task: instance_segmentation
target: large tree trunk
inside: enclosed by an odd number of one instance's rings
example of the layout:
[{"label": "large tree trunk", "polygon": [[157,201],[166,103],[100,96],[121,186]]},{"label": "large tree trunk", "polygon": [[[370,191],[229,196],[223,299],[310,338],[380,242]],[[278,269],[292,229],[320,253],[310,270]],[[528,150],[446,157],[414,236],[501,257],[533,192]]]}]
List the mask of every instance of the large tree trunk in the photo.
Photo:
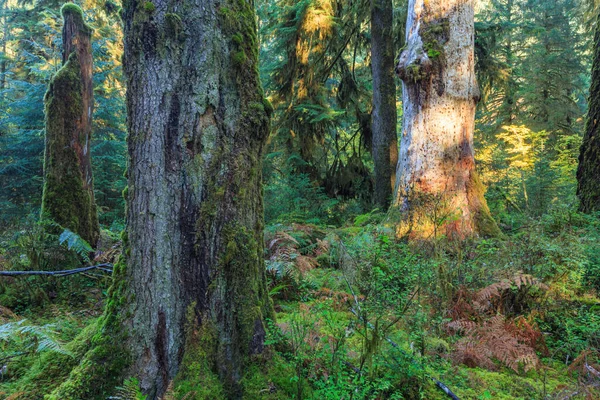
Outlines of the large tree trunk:
[{"label": "large tree trunk", "polygon": [[261,171],[262,153],[268,134],[270,104],[264,98],[258,75],[258,50],[254,12],[250,0],[200,1],[157,0],[153,3],[128,1],[125,5],[125,70],[127,86],[129,164],[128,179],[128,223],[129,251],[126,280],[134,297],[126,327],[132,334],[128,342],[134,363],[131,372],[140,378],[142,388],[153,397],[163,393],[178,371],[190,337],[186,333],[186,323],[196,326],[205,336],[198,341],[211,340],[204,351],[233,399],[241,394],[238,384],[248,356],[262,352],[265,335],[264,319],[272,314],[266,287],[263,258],[263,213]]},{"label": "large tree trunk", "polygon": [[577,194],[580,199],[580,209],[585,212],[600,211],[600,133],[597,126],[600,122],[600,15],[598,19],[594,41],[594,57],[593,61],[588,113],[584,138],[581,148],[577,173],[578,185]]},{"label": "large tree trunk", "polygon": [[407,45],[400,57],[396,72],[403,81],[404,120],[397,175],[395,203],[403,213],[403,219],[398,234],[403,235],[408,233],[417,238],[426,238],[443,234],[460,238],[476,235],[494,235],[498,233],[498,228],[490,216],[484,196],[484,190],[476,174],[474,158],[473,139],[475,109],[479,94],[474,68],[474,0],[410,0],[407,27]]},{"label": "large tree trunk", "polygon": [[394,53],[393,14],[392,0],[371,0],[371,39],[373,94],[372,133],[372,150],[375,180],[374,197],[375,203],[384,210],[388,208],[392,199],[392,194],[395,181],[395,172],[398,159],[398,155],[396,125],[397,121],[396,104],[396,90],[394,74],[395,57]]},{"label": "large tree trunk", "polygon": [[45,96],[46,126],[46,142],[44,166],[44,188],[42,202],[42,217],[50,219],[75,232],[94,247],[99,237],[99,228],[94,194],[90,152],[93,106],[91,28],[85,24],[81,9],[72,3],[68,3],[61,9],[64,20],[63,33],[63,65],[52,80]]},{"label": "large tree trunk", "polygon": [[125,40],[124,69],[127,81],[128,149],[127,232],[123,257],[116,267],[104,317],[99,322],[100,334],[93,337],[91,348],[67,380],[51,394],[50,399],[105,399],[123,375],[136,377],[148,400],[160,398],[174,382],[184,381],[191,389],[214,392],[214,398],[241,398],[245,392],[240,378],[254,356],[264,351],[265,319],[274,317],[266,286],[263,255],[262,153],[269,131],[270,104],[264,97],[258,74],[258,49],[255,16],[250,0],[162,0],[148,1],[126,0],[123,13]]}]

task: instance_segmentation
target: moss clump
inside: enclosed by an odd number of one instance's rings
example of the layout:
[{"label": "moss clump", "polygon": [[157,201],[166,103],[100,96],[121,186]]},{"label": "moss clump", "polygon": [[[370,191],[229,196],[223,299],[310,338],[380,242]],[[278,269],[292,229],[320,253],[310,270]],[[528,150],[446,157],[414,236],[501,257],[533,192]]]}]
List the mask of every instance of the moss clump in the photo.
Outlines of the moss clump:
[{"label": "moss clump", "polygon": [[269,117],[271,117],[274,111],[273,105],[272,104],[269,99],[265,98],[263,98],[263,105],[264,109]]},{"label": "moss clump", "polygon": [[61,14],[64,20],[67,20],[68,16],[72,16],[75,23],[78,27],[81,32],[85,34],[91,35],[93,29],[89,25],[85,23],[83,12],[81,8],[77,5],[73,3],[65,3],[61,8]]},{"label": "moss clump", "polygon": [[416,83],[426,78],[428,76],[425,72],[425,68],[419,64],[413,63],[405,68],[403,77],[401,78],[405,81]]},{"label": "moss clump", "polygon": [[156,7],[151,1],[146,1],[144,4],[144,11],[148,13],[152,13],[155,11]]},{"label": "moss clump", "polygon": [[237,45],[242,45],[243,41],[243,36],[239,33],[237,33],[232,36],[232,38],[233,42]]},{"label": "moss clump", "polygon": [[174,40],[180,40],[183,36],[183,30],[184,28],[182,20],[180,16],[174,13],[165,13],[165,29],[167,37],[168,37]]},{"label": "moss clump", "polygon": [[196,321],[195,314],[196,303],[192,303],[188,308],[186,327],[186,342],[184,356],[174,382],[173,396],[177,398],[185,398],[191,400],[213,399],[218,400],[227,398],[224,388],[218,376],[215,372],[217,360],[218,336],[217,328],[212,323],[207,315],[201,325]]},{"label": "moss clump", "polygon": [[243,65],[246,62],[247,58],[246,53],[243,51],[237,51],[239,52],[235,52],[232,56],[232,60],[234,64],[234,65],[239,66]]}]

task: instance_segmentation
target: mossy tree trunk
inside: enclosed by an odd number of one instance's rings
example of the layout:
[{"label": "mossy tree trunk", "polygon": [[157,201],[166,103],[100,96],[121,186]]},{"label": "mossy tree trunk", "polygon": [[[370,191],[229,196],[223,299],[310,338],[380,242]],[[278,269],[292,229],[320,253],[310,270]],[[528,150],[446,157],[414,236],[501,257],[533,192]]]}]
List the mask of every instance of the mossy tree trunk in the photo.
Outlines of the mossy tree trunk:
[{"label": "mossy tree trunk", "polygon": [[63,65],[53,78],[45,95],[46,133],[44,168],[44,186],[42,202],[42,217],[50,219],[75,232],[95,247],[99,236],[99,226],[93,188],[93,180],[90,153],[93,107],[92,60],[91,35],[92,30],[85,24],[81,8],[69,2],[61,9],[64,21],[63,32]]},{"label": "mossy tree trunk", "polygon": [[376,205],[385,210],[389,207],[395,182],[395,174],[398,157],[398,150],[396,126],[397,121],[396,102],[396,90],[394,74],[394,65],[395,61],[393,27],[393,9],[391,0],[371,0],[371,42],[372,64],[373,94],[372,129],[372,151],[374,166],[375,183],[374,188],[374,198]]},{"label": "mossy tree trunk", "polygon": [[195,341],[204,343],[203,356],[209,368],[218,375],[231,399],[243,393],[239,383],[246,364],[251,356],[262,352],[265,335],[265,319],[273,314],[266,287],[263,257],[263,213],[261,167],[263,150],[269,131],[270,104],[264,97],[258,74],[258,49],[255,16],[251,0],[157,0],[153,2],[128,0],[124,3],[125,51],[124,68],[127,80],[129,168],[128,173],[128,258],[125,291],[133,296],[124,325],[131,334],[126,344],[134,361],[130,372],[139,378],[142,389],[153,398],[162,394],[181,368],[182,359],[190,349],[192,331],[203,332]]},{"label": "mossy tree trunk", "polygon": [[600,211],[600,132],[598,128],[600,121],[600,15],[599,15],[595,33],[592,72],[589,102],[589,106],[583,143],[582,142],[577,173],[578,185],[577,194],[580,199],[580,209],[584,212],[589,212]]},{"label": "mossy tree trunk", "polygon": [[404,120],[397,175],[395,204],[402,212],[402,221],[399,225],[399,235],[409,234],[416,238],[444,235],[460,238],[477,235],[495,235],[499,233],[497,226],[491,217],[484,196],[484,191],[475,171],[473,140],[475,110],[479,95],[474,68],[474,0],[410,0],[407,25],[407,45],[400,57],[396,70],[403,83]]}]

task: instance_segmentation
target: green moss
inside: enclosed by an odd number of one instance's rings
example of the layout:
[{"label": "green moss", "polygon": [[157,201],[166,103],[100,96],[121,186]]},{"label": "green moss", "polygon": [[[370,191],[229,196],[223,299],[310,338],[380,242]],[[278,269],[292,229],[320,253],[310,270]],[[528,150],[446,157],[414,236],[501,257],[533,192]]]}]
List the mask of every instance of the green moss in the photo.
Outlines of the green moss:
[{"label": "green moss", "polygon": [[26,374],[16,384],[16,391],[22,393],[18,398],[21,400],[37,400],[43,398],[46,394],[50,393],[68,377],[71,370],[79,362],[90,347],[93,336],[97,329],[97,321],[94,321],[80,332],[75,339],[66,345],[65,348],[70,354],[63,354],[51,352],[45,353],[40,357],[36,361]]},{"label": "green moss", "polygon": [[182,38],[183,28],[183,24],[182,20],[180,16],[174,13],[166,13],[165,16],[165,25],[166,35],[174,40],[178,40]]},{"label": "green moss", "polygon": [[232,36],[232,38],[233,42],[238,45],[241,45],[243,42],[243,36],[239,33],[237,33]]},{"label": "green moss", "polygon": [[266,97],[264,98],[263,99],[263,105],[264,109],[266,112],[268,117],[271,117],[274,111],[274,109],[272,104]]},{"label": "green moss", "polygon": [[211,399],[218,400],[227,398],[224,388],[218,376],[215,372],[217,360],[218,340],[218,332],[208,316],[204,316],[202,325],[198,324],[195,315],[196,304],[194,303],[188,307],[186,329],[186,342],[184,356],[177,374],[174,380],[174,388],[173,393],[176,398],[185,398],[191,400],[198,400]]},{"label": "green moss", "polygon": [[94,31],[90,26],[85,23],[83,12],[81,8],[77,5],[73,3],[65,3],[61,8],[61,14],[64,20],[66,20],[68,16],[72,16],[75,23],[79,28],[80,31],[86,34],[90,35]]},{"label": "green moss", "polygon": [[244,0],[227,0],[218,10],[224,34],[231,39],[230,48],[231,60],[236,72],[236,78],[242,106],[241,114],[244,118],[242,130],[255,133],[260,138],[268,136],[269,128],[269,116],[265,107],[258,115],[253,115],[246,106],[253,102],[263,102],[264,94],[259,80],[258,65],[258,48],[257,31],[255,16],[251,3]]},{"label": "green moss", "polygon": [[[114,267],[113,282],[109,290],[107,304],[103,315],[94,326],[90,326],[85,332],[80,335],[82,339],[76,339],[74,346],[78,348],[78,357],[70,365],[62,365],[62,374],[60,379],[55,379],[52,390],[45,390],[45,400],[104,400],[122,382],[124,373],[131,362],[128,350],[125,346],[128,335],[122,328],[123,319],[128,317],[123,311],[127,309],[130,299],[126,289],[125,272],[126,262],[122,255]],[[40,375],[30,380],[36,384],[44,377]],[[55,362],[49,361],[48,366],[52,366]]]},{"label": "green moss", "polygon": [[44,164],[44,184],[42,198],[42,220],[49,219],[76,233],[93,246],[95,246],[99,237],[99,227],[96,206],[93,196],[92,185],[84,187],[79,158],[72,143],[73,138],[80,134],[77,122],[83,113],[82,86],[80,66],[76,53],[72,53],[65,65],[59,70],[52,80],[45,96],[46,132],[46,146]]},{"label": "green moss", "polygon": [[239,52],[235,52],[232,56],[232,60],[234,64],[234,65],[239,66],[243,65],[246,62],[247,58],[246,53],[243,51],[237,51]]},{"label": "green moss", "polygon": [[152,13],[154,12],[156,8],[154,4],[150,1],[146,1],[144,4],[144,11],[147,13]]},{"label": "green moss", "polygon": [[416,83],[426,78],[427,74],[424,73],[424,68],[420,65],[416,64],[412,64],[408,65],[405,70],[405,76],[403,76],[403,80],[409,81],[415,83]]}]

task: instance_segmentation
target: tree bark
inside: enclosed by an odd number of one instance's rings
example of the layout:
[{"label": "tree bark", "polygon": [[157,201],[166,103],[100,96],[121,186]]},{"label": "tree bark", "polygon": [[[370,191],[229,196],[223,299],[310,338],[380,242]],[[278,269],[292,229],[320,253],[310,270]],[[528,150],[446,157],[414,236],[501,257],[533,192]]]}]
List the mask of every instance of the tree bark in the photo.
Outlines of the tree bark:
[{"label": "tree bark", "polygon": [[45,96],[46,126],[46,142],[44,166],[44,188],[42,202],[42,215],[75,232],[95,247],[99,236],[99,228],[96,205],[94,197],[90,150],[92,125],[93,102],[91,28],[84,23],[82,9],[71,3],[66,3],[61,10],[64,19],[63,34],[63,65],[52,80]]},{"label": "tree bark", "polygon": [[250,356],[262,352],[265,335],[264,319],[273,315],[266,288],[263,258],[263,215],[261,165],[263,150],[269,131],[270,104],[265,100],[258,76],[258,50],[254,9],[249,0],[202,0],[141,2],[126,1],[124,10],[125,56],[124,69],[127,80],[129,166],[128,177],[128,234],[129,252],[126,278],[128,290],[134,296],[129,311],[132,317],[125,322],[126,330],[132,333],[127,343],[132,356],[132,374],[139,377],[142,389],[153,398],[163,393],[180,368],[180,364],[192,340],[185,325],[192,324],[204,336],[195,340],[205,343],[205,358],[212,360],[210,368],[219,375],[231,399],[241,396],[239,384],[244,367]]},{"label": "tree bark", "polygon": [[600,211],[600,133],[598,129],[598,124],[600,121],[600,16],[599,14],[594,41],[594,48],[591,83],[589,101],[588,112],[584,137],[580,152],[579,163],[577,174],[578,185],[577,194],[580,200],[580,209],[584,212],[589,212]]},{"label": "tree bark", "polygon": [[391,0],[371,0],[371,46],[373,93],[372,130],[372,151],[375,178],[374,195],[375,204],[384,210],[388,208],[391,202],[395,180],[395,172],[398,159],[398,150],[396,126],[397,121],[396,102],[396,89],[394,75],[394,67],[395,61],[393,27],[393,9]]},{"label": "tree bark", "polygon": [[124,70],[127,82],[128,146],[127,233],[123,236],[124,252],[114,271],[106,309],[90,348],[67,380],[48,397],[52,400],[105,399],[124,377],[135,377],[148,400],[160,399],[165,392],[183,382],[189,390],[201,390],[216,398],[241,398],[244,394],[242,374],[256,356],[263,352],[266,319],[274,316],[267,290],[263,256],[262,155],[269,131],[270,104],[264,97],[258,74],[258,49],[255,14],[250,0],[126,0],[123,4],[124,38]]},{"label": "tree bark", "polygon": [[499,231],[489,212],[484,196],[484,189],[477,176],[474,159],[473,136],[475,110],[479,95],[474,68],[474,0],[410,0],[407,27],[407,45],[400,57],[396,71],[403,82],[403,96],[404,118],[396,185],[395,204],[403,214],[398,230],[399,235],[409,234],[417,238],[427,238],[440,235],[462,238],[475,235],[497,235]]}]

